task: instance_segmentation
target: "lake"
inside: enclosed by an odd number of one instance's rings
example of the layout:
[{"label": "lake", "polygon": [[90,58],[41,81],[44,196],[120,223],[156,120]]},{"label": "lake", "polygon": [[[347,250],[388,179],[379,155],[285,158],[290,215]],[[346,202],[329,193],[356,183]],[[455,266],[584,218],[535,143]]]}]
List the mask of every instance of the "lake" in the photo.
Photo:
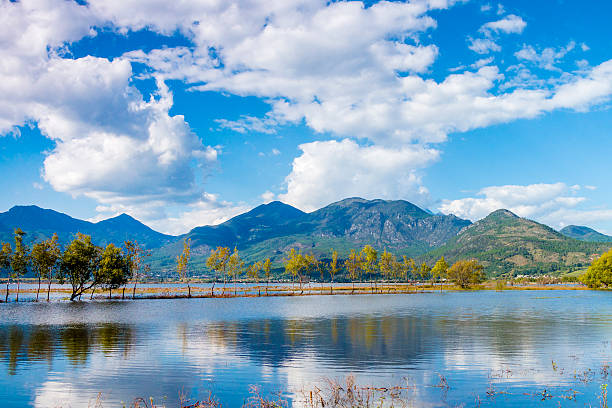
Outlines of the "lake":
[{"label": "lake", "polygon": [[[256,384],[264,395],[280,393],[293,407],[300,406],[301,390],[325,385],[328,378],[340,381],[353,374],[359,384],[381,386],[406,385],[412,406],[450,407],[459,406],[600,406],[601,386],[609,382],[608,365],[612,360],[612,297],[609,292],[549,290],[545,291],[487,291],[385,295],[323,296],[202,299],[29,303],[0,304],[0,399],[3,407],[88,407],[100,396],[104,407],[128,405],[137,397],[154,398],[156,403],[178,407],[179,391],[196,401],[211,392],[227,407],[240,407],[249,395],[249,387]],[[439,386],[443,376],[449,388]]]}]

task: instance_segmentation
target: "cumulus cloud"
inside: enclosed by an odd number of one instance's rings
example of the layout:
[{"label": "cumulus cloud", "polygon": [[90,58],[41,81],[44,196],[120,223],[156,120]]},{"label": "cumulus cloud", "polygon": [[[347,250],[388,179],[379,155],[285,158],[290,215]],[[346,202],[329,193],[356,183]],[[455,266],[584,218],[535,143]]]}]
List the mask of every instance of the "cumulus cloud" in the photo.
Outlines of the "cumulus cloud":
[{"label": "cumulus cloud", "polygon": [[430,200],[428,191],[423,185],[418,170],[437,160],[439,156],[439,151],[419,146],[406,146],[400,149],[390,149],[379,146],[362,146],[351,140],[345,139],[341,141],[312,142],[300,145],[302,154],[293,161],[292,170],[286,179],[287,192],[278,196],[282,201],[296,206],[306,211],[312,211],[330,203],[348,197],[359,196],[365,198],[407,199],[417,204],[426,205]]},{"label": "cumulus cloud", "polygon": [[487,33],[496,32],[501,33],[512,34],[510,33],[518,34],[522,33],[527,24],[521,17],[514,15],[509,15],[499,20],[491,22],[489,22],[483,25],[479,31]]},{"label": "cumulus cloud", "polygon": [[568,185],[560,182],[559,183],[547,184],[515,185],[492,186],[481,189],[474,197],[451,200],[444,200],[439,207],[440,211],[446,214],[452,214],[475,221],[485,217],[492,212],[498,209],[507,209],[522,217],[533,219],[558,228],[572,224],[582,225],[612,220],[612,210],[587,208],[583,204],[587,203],[587,197],[579,193],[584,189],[591,190],[591,186]]},{"label": "cumulus cloud", "polygon": [[[233,4],[228,2],[218,5],[207,14],[198,9],[176,20],[190,35],[195,45],[192,49],[166,49],[125,54],[126,58],[147,65],[153,72],[165,78],[180,79],[192,84],[192,90],[228,92],[243,96],[252,95],[265,99],[272,109],[260,118],[245,116],[237,120],[219,120],[220,125],[241,132],[272,133],[276,127],[289,123],[304,123],[316,132],[332,134],[337,137],[356,137],[389,147],[415,143],[437,143],[444,140],[449,132],[463,131],[522,118],[529,118],[559,108],[550,102],[556,90],[546,85],[527,90],[517,85],[510,91],[503,91],[506,79],[495,66],[473,65],[470,71],[453,74],[438,82],[423,77],[438,56],[438,48],[419,39],[423,33],[437,26],[428,13],[434,7],[449,7],[448,2],[376,3],[368,8],[358,1],[326,4],[313,2],[296,10],[296,4],[272,5],[267,13],[253,3]],[[472,39],[470,47],[481,54],[499,50],[495,35],[521,32],[526,24],[519,16],[510,15],[482,26],[483,38]],[[562,84],[574,83],[590,73],[578,73],[564,76]],[[123,23],[141,27],[135,20],[143,17],[127,17]],[[227,32],[233,21],[240,21],[240,30]],[[199,21],[196,25],[184,24],[184,21]]]},{"label": "cumulus cloud", "polygon": [[[0,101],[0,133],[7,133],[19,126],[35,123],[43,135],[55,142],[55,147],[47,152],[41,175],[55,190],[77,196],[83,195],[95,199],[101,208],[132,207],[137,215],[163,217],[167,203],[192,203],[203,194],[195,179],[205,177],[209,164],[215,161],[217,152],[204,144],[190,129],[182,115],[169,115],[174,100],[164,80],[157,78],[157,91],[149,97],[143,96],[133,84],[132,63],[124,58],[109,59],[96,57],[70,58],[62,56],[67,44],[92,33],[92,26],[104,23],[91,9],[73,2],[54,2],[42,0],[0,4]],[[24,32],[17,42],[14,38],[16,32]]]},{"label": "cumulus cloud", "polygon": [[[608,100],[612,91],[612,60],[565,76],[560,84],[504,89],[505,76],[487,60],[437,81],[427,75],[440,52],[426,34],[438,25],[429,12],[453,6],[454,1],[379,2],[367,6],[360,1],[332,2],[321,0],[194,2],[91,0],[84,5],[46,0],[1,3],[0,30],[0,131],[6,133],[27,122],[35,122],[44,134],[58,143],[45,162],[44,177],[56,190],[95,198],[103,207],[138,206],[139,212],[162,217],[168,203],[187,205],[200,202],[204,193],[201,183],[217,153],[191,132],[182,115],[171,115],[172,94],[166,86],[167,79],[188,82],[191,91],[214,91],[261,98],[269,104],[271,110],[260,117],[244,116],[236,120],[219,118],[219,126],[242,132],[272,133],[284,124],[301,123],[322,134],[362,140],[328,141],[302,145],[302,154],[294,161],[284,197],[303,208],[314,208],[342,195],[373,194],[390,198],[410,198],[422,203],[426,195],[417,171],[438,158],[435,144],[445,141],[448,133],[465,131],[522,118],[531,118],[556,109],[584,110]],[[191,46],[129,52],[113,60],[96,57],[73,59],[61,56],[70,43],[95,32],[92,28],[105,26],[121,32],[145,29],[167,35],[179,32],[190,40]],[[522,32],[526,24],[519,16],[511,15],[481,26],[481,38],[471,41],[476,52],[496,51],[498,35]],[[145,68],[140,77],[156,79],[158,88],[155,96],[141,95],[134,86],[134,65]],[[303,171],[310,167],[324,188],[318,193]],[[353,169],[363,181],[359,190],[346,169]],[[335,172],[327,181],[312,163]],[[402,175],[401,189],[390,168]],[[24,32],[23,40],[15,41],[14,32]],[[382,178],[374,182],[368,171],[379,174]],[[376,165],[373,157],[390,162]]]}]

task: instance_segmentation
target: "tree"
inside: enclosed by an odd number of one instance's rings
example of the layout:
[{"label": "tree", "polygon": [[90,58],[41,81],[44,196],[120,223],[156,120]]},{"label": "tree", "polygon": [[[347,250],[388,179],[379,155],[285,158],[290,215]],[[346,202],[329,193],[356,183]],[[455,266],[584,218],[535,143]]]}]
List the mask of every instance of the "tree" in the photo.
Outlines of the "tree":
[{"label": "tree", "polygon": [[112,299],[112,290],[120,287],[127,283],[130,273],[130,266],[128,260],[124,256],[122,250],[111,243],[106,246],[106,247],[102,253],[100,261],[100,267],[97,272],[98,276],[97,280],[101,286],[109,290],[109,299]]},{"label": "tree", "polygon": [[151,252],[145,249],[136,241],[129,240],[124,242],[126,254],[125,255],[130,271],[130,275],[134,283],[133,290],[132,299],[135,299],[136,286],[139,279],[149,268],[149,265],[145,264],[145,259],[151,256]]},{"label": "tree", "polygon": [[211,296],[214,297],[214,289],[217,277],[217,274],[221,273],[225,280],[226,271],[228,262],[231,255],[229,247],[223,247],[219,246],[213,251],[206,262],[206,267],[213,271],[215,275],[213,279],[211,290]]},{"label": "tree", "polygon": [[5,270],[7,276],[6,291],[5,302],[8,302],[9,291],[9,287],[11,274],[11,269],[10,271],[12,256],[12,249],[10,243],[2,242],[2,247],[0,251],[0,270]]},{"label": "tree", "polygon": [[408,276],[409,274],[411,278],[414,278],[417,270],[416,263],[414,259],[405,257],[404,255],[403,260],[403,273],[405,274],[406,280],[408,280]]},{"label": "tree", "polygon": [[240,256],[237,248],[234,248],[234,252],[232,254],[229,258],[227,266],[227,272],[230,278],[232,278],[234,283],[234,295],[238,294],[237,293],[237,278],[241,275],[244,268],[244,262]]},{"label": "tree", "polygon": [[431,271],[431,267],[428,266],[427,263],[423,262],[419,268],[418,273],[420,280],[424,281],[428,279],[430,276]]},{"label": "tree", "polygon": [[270,258],[266,258],[266,259],[263,264],[263,271],[267,281],[266,286],[266,296],[268,296],[268,288],[270,280],[271,272],[271,263]]},{"label": "tree", "polygon": [[607,287],[612,286],[612,248],[609,251],[603,254],[592,262],[587,271],[580,277],[580,281],[591,288],[598,288],[605,285]]},{"label": "tree", "polygon": [[449,266],[445,259],[443,255],[436,263],[432,269],[431,272],[432,279],[440,279],[440,291],[442,291],[442,279],[446,277]]},{"label": "tree", "polygon": [[385,279],[390,280],[393,278],[394,272],[394,268],[395,256],[389,252],[385,249],[381,255],[378,265],[381,274]]},{"label": "tree", "polygon": [[344,265],[348,272],[349,278],[352,282],[352,294],[355,290],[355,282],[359,277],[359,275],[362,270],[362,261],[361,254],[357,252],[352,248],[346,261],[345,259]]},{"label": "tree", "polygon": [[76,237],[66,248],[61,257],[59,281],[61,281],[67,278],[72,287],[72,293],[70,299],[72,301],[81,296],[85,291],[95,287],[99,284],[98,280],[99,276],[98,271],[100,264],[101,248],[93,244],[90,236],[78,232]]},{"label": "tree", "polygon": [[262,269],[262,263],[263,262],[259,261],[250,265],[247,269],[246,274],[248,278],[252,280],[257,284],[258,288],[258,296],[260,295],[259,286],[259,273]]},{"label": "tree", "polygon": [[330,275],[330,282],[331,280],[330,289],[330,293],[333,294],[333,290],[334,276],[338,273],[339,269],[338,262],[338,253],[336,250],[332,250],[332,258],[329,265],[328,271]]},{"label": "tree", "polygon": [[51,239],[48,239],[33,245],[31,256],[33,268],[38,278],[38,286],[36,300],[38,302],[41,282],[41,279],[47,279],[48,284],[47,291],[47,301],[49,301],[50,295],[50,288],[52,279],[54,275],[54,271],[57,267],[61,256],[57,234],[54,234]]},{"label": "tree", "polygon": [[17,289],[16,300],[18,302],[20,282],[20,278],[27,273],[30,263],[29,248],[23,241],[23,237],[27,234],[19,228],[14,230],[15,247],[11,261],[11,266],[13,273],[13,277],[17,279]]},{"label": "tree", "polygon": [[188,296],[190,299],[191,295],[189,277],[189,270],[188,270],[190,259],[190,251],[191,239],[183,239],[183,252],[176,257],[177,268],[177,272],[181,281],[186,281],[188,288]]},{"label": "tree", "polygon": [[460,260],[453,264],[448,270],[447,275],[449,279],[462,288],[468,288],[473,284],[477,284],[483,282],[485,277],[483,270],[483,266],[479,264],[476,260]]},{"label": "tree", "polygon": [[304,256],[301,252],[295,250],[295,248],[291,248],[288,257],[285,261],[285,269],[288,274],[295,278],[299,279],[300,294],[304,293],[303,292],[302,288],[303,278],[303,272],[310,266],[310,262],[309,258]]},{"label": "tree", "polygon": [[374,275],[376,271],[377,262],[378,258],[378,254],[376,250],[370,245],[365,245],[361,251],[362,264],[361,264],[364,274],[367,274],[371,280],[371,284],[374,280]]}]

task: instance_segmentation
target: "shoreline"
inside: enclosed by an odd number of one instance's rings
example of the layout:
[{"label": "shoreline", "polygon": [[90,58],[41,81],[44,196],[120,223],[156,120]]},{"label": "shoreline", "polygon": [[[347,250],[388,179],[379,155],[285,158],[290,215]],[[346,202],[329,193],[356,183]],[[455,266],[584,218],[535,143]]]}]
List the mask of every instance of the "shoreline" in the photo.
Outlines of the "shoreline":
[{"label": "shoreline", "polygon": [[[301,288],[275,284],[268,287],[264,286],[233,287],[215,288],[215,294],[211,295],[211,287],[196,282],[191,288],[191,295],[188,294],[187,284],[182,283],[144,284],[144,287],[138,287],[133,298],[133,288],[128,286],[125,290],[119,289],[113,290],[110,299],[107,291],[96,289],[91,299],[91,291],[83,294],[81,299],[74,302],[95,301],[113,301],[191,299],[216,299],[282,297],[322,296],[351,295],[400,295],[431,294],[449,292],[458,292],[547,291],[557,290],[572,291],[608,291],[612,289],[601,288],[597,289],[578,284],[531,284],[509,285],[498,289],[494,281],[464,289],[455,285],[441,285],[385,284],[379,283],[373,287],[368,283],[361,283],[357,286],[338,284],[338,286],[305,286]],[[68,302],[71,291],[69,288],[52,288],[50,292],[54,298],[47,301],[46,296],[48,292],[41,287],[38,302],[33,295],[37,293],[37,288],[25,288],[21,287],[18,293],[15,288],[10,288],[8,301],[4,300],[3,292],[0,288],[0,303],[37,303]],[[20,298],[18,302],[14,299],[17,293],[25,298]],[[149,285],[160,285],[153,287]],[[66,297],[57,298],[62,295]]]}]

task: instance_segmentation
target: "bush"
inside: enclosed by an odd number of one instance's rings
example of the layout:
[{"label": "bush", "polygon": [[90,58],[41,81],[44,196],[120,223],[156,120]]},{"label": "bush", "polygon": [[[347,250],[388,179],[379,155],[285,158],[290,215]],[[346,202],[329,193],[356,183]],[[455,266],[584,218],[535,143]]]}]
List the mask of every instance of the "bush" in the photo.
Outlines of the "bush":
[{"label": "bush", "polygon": [[580,277],[581,282],[591,288],[598,288],[602,286],[608,287],[612,285],[612,249],[611,249],[600,257],[594,260],[590,267],[588,268],[587,272]]},{"label": "bush", "polygon": [[479,264],[476,260],[461,260],[452,265],[449,269],[447,275],[449,279],[462,288],[468,288],[473,284],[477,284],[482,282],[486,279],[483,270],[483,266]]}]

